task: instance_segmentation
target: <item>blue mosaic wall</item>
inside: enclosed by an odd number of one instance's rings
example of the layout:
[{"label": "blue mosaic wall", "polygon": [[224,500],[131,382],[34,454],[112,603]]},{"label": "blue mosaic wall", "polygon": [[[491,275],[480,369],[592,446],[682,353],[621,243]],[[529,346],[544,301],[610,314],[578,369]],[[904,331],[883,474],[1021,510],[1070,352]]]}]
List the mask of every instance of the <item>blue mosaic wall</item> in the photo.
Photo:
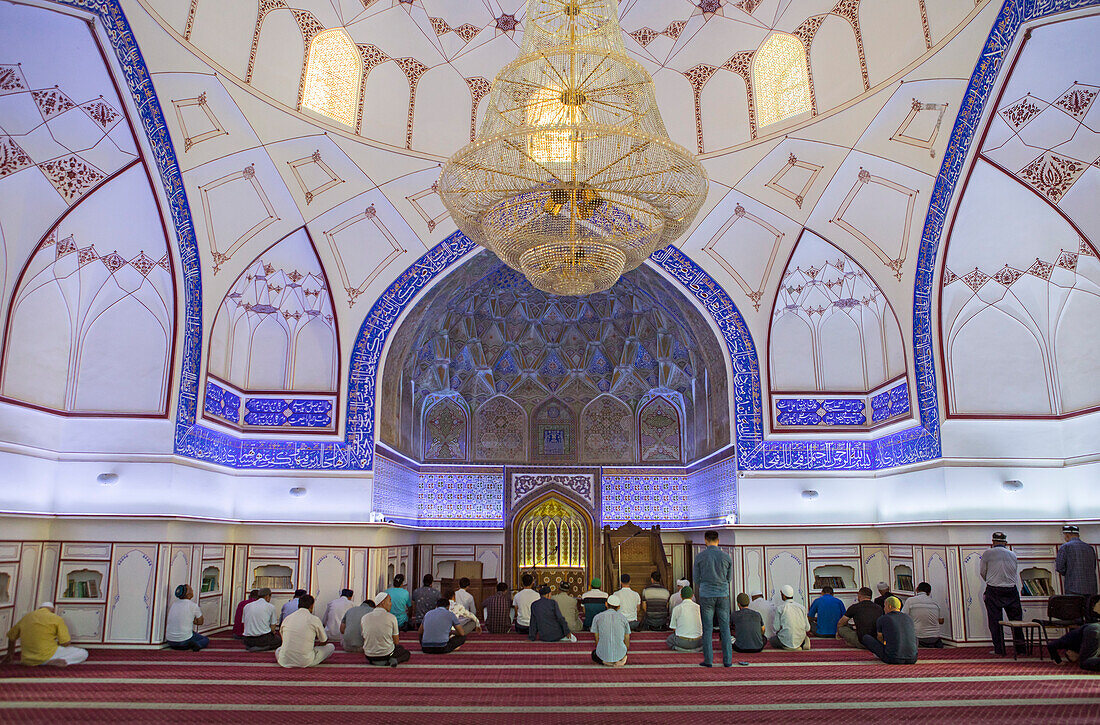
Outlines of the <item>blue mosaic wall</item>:
[{"label": "blue mosaic wall", "polygon": [[826,399],[786,398],[776,401],[777,416],[776,420],[779,425],[801,426],[859,426],[866,423],[865,402],[861,399],[849,398]]},{"label": "blue mosaic wall", "polygon": [[[724,290],[703,270],[673,245],[655,253],[651,259],[686,288],[710,313],[724,337],[733,365],[737,455],[740,468],[758,470],[874,470],[939,458],[940,433],[933,347],[932,295],[935,263],[948,208],[985,106],[1014,37],[1023,23],[1055,13],[1100,4],[1100,0],[1006,0],[995,22],[972,75],[933,190],[917,262],[914,301],[914,354],[920,425],[871,441],[764,441],[759,359],[744,320]],[[371,469],[374,462],[374,402],[379,359],[385,340],[400,314],[429,282],[475,247],[458,232],[431,249],[389,286],[367,315],[353,349],[348,389],[348,422],[344,442],[310,442],[240,439],[196,425],[201,348],[201,273],[191,213],[168,129],[143,58],[117,0],[55,0],[62,4],[91,12],[99,16],[137,106],[157,166],[178,238],[184,293],[183,341],[175,446],[176,454],[237,468],[333,469]]]},{"label": "blue mosaic wall", "polygon": [[421,473],[419,478],[418,507],[418,518],[422,524],[437,526],[483,527],[498,528],[503,527],[503,470],[492,472]]},{"label": "blue mosaic wall", "polygon": [[688,501],[691,495],[691,487],[687,475],[670,475],[657,471],[636,474],[604,473],[601,484],[602,523],[616,526],[629,521],[642,525],[682,526],[688,524],[690,517]]},{"label": "blue mosaic wall", "polygon": [[723,460],[691,473],[690,482],[692,492],[689,511],[692,521],[697,525],[724,523],[725,516],[737,514],[737,485],[738,467],[736,458],[731,456]]},{"label": "blue mosaic wall", "polygon": [[372,510],[384,514],[387,519],[402,524],[415,525],[419,524],[419,475],[416,471],[380,455],[375,464],[372,491]]}]

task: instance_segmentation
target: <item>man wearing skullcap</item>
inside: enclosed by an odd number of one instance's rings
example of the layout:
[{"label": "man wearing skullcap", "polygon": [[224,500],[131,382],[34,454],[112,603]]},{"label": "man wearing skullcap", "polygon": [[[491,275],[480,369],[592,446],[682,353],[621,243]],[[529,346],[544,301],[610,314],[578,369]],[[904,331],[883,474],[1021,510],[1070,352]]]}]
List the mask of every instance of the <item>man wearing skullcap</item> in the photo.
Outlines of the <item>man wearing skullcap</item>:
[{"label": "man wearing skullcap", "polygon": [[209,645],[209,639],[194,630],[194,626],[203,624],[204,620],[203,612],[197,604],[193,601],[194,593],[191,587],[185,583],[177,586],[174,593],[176,598],[168,610],[165,634],[167,644],[173,649],[199,651]]},{"label": "man wearing skullcap", "polygon": [[901,601],[895,596],[889,596],[884,603],[885,614],[879,618],[876,624],[877,638],[867,633],[863,638],[863,645],[886,664],[916,664],[918,655],[918,644],[913,620],[901,611]]},{"label": "man wearing skullcap", "polygon": [[[992,547],[983,552],[980,558],[979,573],[986,586],[983,599],[986,607],[988,626],[993,642],[995,654],[1002,655],[1006,653],[1003,631],[999,623],[1002,619],[1010,621],[1020,621],[1023,615],[1019,591],[1017,584],[1019,578],[1017,558],[1014,552],[1007,548],[1007,536],[999,531],[992,534]],[[1018,652],[1024,648],[1024,638],[1021,630],[1013,628],[1014,646]]]},{"label": "man wearing skullcap", "polygon": [[349,589],[342,589],[339,597],[331,601],[327,606],[323,620],[327,635],[334,640],[338,640],[342,637],[340,629],[345,613],[354,606],[352,599],[354,592]]},{"label": "man wearing skullcap", "polygon": [[1064,589],[1066,594],[1088,597],[1097,593],[1097,557],[1094,548],[1081,540],[1078,525],[1067,524],[1061,529],[1066,543],[1058,549],[1056,560],[1056,571],[1064,577]]},{"label": "man wearing skullcap", "polygon": [[781,589],[782,602],[776,609],[775,615],[776,633],[770,640],[770,644],[777,649],[796,650],[810,650],[810,642],[808,634],[810,627],[805,608],[798,602],[794,600],[795,592],[791,585],[784,585]]},{"label": "man wearing skullcap", "polygon": [[606,609],[606,602],[609,595],[601,589],[602,581],[598,578],[591,579],[591,588],[580,595],[580,602],[584,610],[584,614],[583,629],[589,630],[595,616]]},{"label": "man wearing skullcap", "polygon": [[686,579],[680,579],[675,582],[676,590],[669,599],[669,612],[671,613],[682,600],[682,596],[681,592],[684,587],[690,586],[690,581]]},{"label": "man wearing skullcap", "polygon": [[673,631],[667,638],[666,643],[669,648],[683,652],[692,652],[701,651],[703,632],[700,606],[693,601],[693,590],[689,585],[679,590],[682,598],[680,605],[671,613],[670,626]]},{"label": "man wearing skullcap", "polygon": [[573,595],[574,587],[569,581],[558,582],[557,591],[551,598],[558,606],[569,627],[571,634],[583,630],[583,624],[580,618],[581,606]]},{"label": "man wearing skullcap", "polygon": [[37,609],[23,616],[8,632],[8,649],[0,664],[9,664],[13,662],[16,642],[21,641],[21,664],[28,666],[48,665],[61,667],[78,664],[86,660],[89,654],[87,650],[70,646],[71,638],[69,631],[63,619],[54,612],[54,603],[46,601],[41,603]]},{"label": "man wearing skullcap", "polygon": [[631,629],[629,623],[618,610],[621,605],[621,601],[616,593],[606,598],[606,609],[598,614],[593,619],[591,627],[595,640],[595,648],[591,656],[595,663],[608,666],[619,667],[626,665]]},{"label": "man wearing skullcap", "polygon": [[391,613],[392,599],[384,592],[378,592],[373,600],[377,606],[368,613],[363,615],[359,621],[364,643],[362,650],[369,664],[396,667],[398,664],[408,662],[411,657],[409,651],[399,644],[400,630],[396,617]]}]

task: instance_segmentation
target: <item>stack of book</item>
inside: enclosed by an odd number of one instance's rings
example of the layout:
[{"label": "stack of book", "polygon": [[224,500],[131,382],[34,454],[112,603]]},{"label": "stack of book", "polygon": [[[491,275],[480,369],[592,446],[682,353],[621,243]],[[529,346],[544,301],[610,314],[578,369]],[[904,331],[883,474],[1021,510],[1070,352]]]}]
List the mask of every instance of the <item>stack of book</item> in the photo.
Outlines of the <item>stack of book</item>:
[{"label": "stack of book", "polygon": [[842,576],[821,576],[815,575],[814,582],[814,588],[819,590],[825,586],[831,586],[834,590],[847,588]]},{"label": "stack of book", "polygon": [[911,574],[896,574],[896,589],[900,591],[913,591],[913,578]]},{"label": "stack of book", "polygon": [[200,593],[204,593],[213,592],[218,590],[218,581],[216,573],[203,577],[200,589]]},{"label": "stack of book", "polygon": [[251,588],[268,588],[274,590],[288,590],[293,589],[293,584],[291,576],[268,576],[256,575]]},{"label": "stack of book", "polygon": [[1021,579],[1022,585],[1022,593],[1026,596],[1035,596],[1050,597],[1054,594],[1050,579],[1039,577],[1026,577]]},{"label": "stack of book", "polygon": [[65,598],[99,598],[98,583],[93,579],[82,580],[70,579],[64,595]]}]

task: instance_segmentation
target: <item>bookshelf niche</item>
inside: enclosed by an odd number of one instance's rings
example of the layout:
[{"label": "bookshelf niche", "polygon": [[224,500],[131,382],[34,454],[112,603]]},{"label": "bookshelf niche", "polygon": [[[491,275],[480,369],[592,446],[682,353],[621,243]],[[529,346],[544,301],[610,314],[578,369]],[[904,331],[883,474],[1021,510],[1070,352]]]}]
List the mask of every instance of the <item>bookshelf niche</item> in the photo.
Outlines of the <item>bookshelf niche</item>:
[{"label": "bookshelf niche", "polygon": [[200,594],[214,594],[220,592],[220,569],[215,566],[207,566],[203,571],[200,586]]},{"label": "bookshelf niche", "polygon": [[7,573],[0,572],[0,605],[10,603],[10,597],[9,590],[10,584],[10,575]]},{"label": "bookshelf niche", "polygon": [[1039,567],[1030,567],[1022,570],[1020,575],[1022,587],[1022,596],[1045,597],[1049,597],[1055,594],[1052,582],[1052,574],[1049,570]]},{"label": "bookshelf niche", "polygon": [[814,567],[813,572],[813,588],[818,591],[825,586],[830,586],[835,591],[856,589],[856,577],[854,567],[840,564],[828,564]]},{"label": "bookshelf niche", "polygon": [[894,566],[893,570],[894,576],[894,591],[910,592],[914,591],[913,572],[911,566],[900,564]]},{"label": "bookshelf niche", "polygon": [[268,588],[274,591],[290,591],[294,589],[293,572],[290,567],[274,564],[260,565],[254,569],[254,577],[251,588]]},{"label": "bookshelf niche", "polygon": [[67,599],[100,599],[102,595],[102,573],[88,569],[77,569],[69,572],[66,577],[66,587],[61,597]]}]

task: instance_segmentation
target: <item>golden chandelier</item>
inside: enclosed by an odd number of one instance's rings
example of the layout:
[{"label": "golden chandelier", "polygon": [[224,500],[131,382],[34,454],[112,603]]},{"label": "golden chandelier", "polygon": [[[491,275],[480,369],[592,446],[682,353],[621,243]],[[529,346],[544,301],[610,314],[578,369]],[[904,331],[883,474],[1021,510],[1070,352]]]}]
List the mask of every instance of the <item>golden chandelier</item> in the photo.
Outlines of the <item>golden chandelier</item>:
[{"label": "golden chandelier", "polygon": [[690,152],[670,140],[657,108],[652,78],[640,64],[626,55],[618,20],[617,0],[529,0],[520,55],[501,70],[493,82],[485,117],[475,141],[458,151],[443,167],[439,185],[441,197],[460,230],[473,241],[495,252],[507,265],[522,272],[537,289],[560,295],[584,295],[609,289],[623,273],[640,265],[651,253],[675,241],[691,223],[707,194],[707,174]]}]

